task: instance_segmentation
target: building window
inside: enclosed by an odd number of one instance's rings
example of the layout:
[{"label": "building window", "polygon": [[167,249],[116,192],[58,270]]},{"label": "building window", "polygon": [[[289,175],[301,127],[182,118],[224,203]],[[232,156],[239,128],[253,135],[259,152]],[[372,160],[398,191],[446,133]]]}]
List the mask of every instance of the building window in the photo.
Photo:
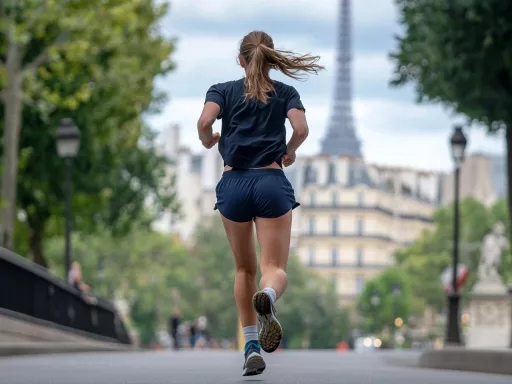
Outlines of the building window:
[{"label": "building window", "polygon": [[364,192],[360,191],[357,194],[357,205],[360,207],[364,206]]},{"label": "building window", "polygon": [[336,169],[335,164],[331,163],[329,164],[328,179],[328,183],[336,183]]},{"label": "building window", "polygon": [[364,278],[361,276],[356,276],[355,286],[356,294],[360,294],[362,291],[364,287],[364,282],[365,284]]},{"label": "building window", "polygon": [[316,170],[314,169],[312,165],[307,165],[305,171],[305,183],[308,184],[315,184],[317,180]]},{"label": "building window", "polygon": [[404,196],[411,196],[413,195],[411,187],[407,185],[403,184],[401,186],[401,191]]},{"label": "building window", "polygon": [[354,165],[353,173],[354,177],[354,181],[356,185],[362,183],[362,174],[363,176],[362,164],[356,163]]},{"label": "building window", "polygon": [[313,235],[315,232],[315,218],[313,217],[309,217],[308,224],[308,231],[309,235]]},{"label": "building window", "polygon": [[333,207],[337,207],[339,203],[339,196],[338,192],[334,191],[331,194],[331,203]]},{"label": "building window", "polygon": [[332,248],[331,251],[331,266],[337,266],[338,264],[338,249],[336,248]]},{"label": "building window", "polygon": [[308,248],[308,265],[310,266],[314,266],[316,262],[315,255],[315,248]]},{"label": "building window", "polygon": [[316,204],[316,194],[313,190],[310,194],[310,204],[311,206],[315,206]]},{"label": "building window", "polygon": [[363,248],[361,247],[359,247],[356,251],[356,262],[357,266],[362,266],[364,262],[363,260],[364,256]]},{"label": "building window", "polygon": [[359,217],[356,222],[356,232],[357,236],[362,236],[364,231],[364,223],[363,218]]},{"label": "building window", "polygon": [[333,235],[337,235],[338,233],[338,219],[337,217],[333,217],[331,220],[331,234]]}]

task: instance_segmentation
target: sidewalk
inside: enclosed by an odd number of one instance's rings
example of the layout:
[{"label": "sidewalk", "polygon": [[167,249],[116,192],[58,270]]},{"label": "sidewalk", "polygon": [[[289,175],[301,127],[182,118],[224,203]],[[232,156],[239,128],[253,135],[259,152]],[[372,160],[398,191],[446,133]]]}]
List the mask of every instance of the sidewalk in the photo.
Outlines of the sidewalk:
[{"label": "sidewalk", "polygon": [[419,362],[419,367],[424,368],[454,370],[474,372],[499,374],[508,375],[512,375],[512,350],[508,349],[496,350],[474,349],[466,349],[462,348],[447,348],[440,350],[432,350],[424,352],[421,356]]},{"label": "sidewalk", "polygon": [[111,352],[132,351],[133,349],[128,346],[108,343],[64,342],[0,342],[0,357],[27,355],[52,354],[67,353],[96,352]]}]

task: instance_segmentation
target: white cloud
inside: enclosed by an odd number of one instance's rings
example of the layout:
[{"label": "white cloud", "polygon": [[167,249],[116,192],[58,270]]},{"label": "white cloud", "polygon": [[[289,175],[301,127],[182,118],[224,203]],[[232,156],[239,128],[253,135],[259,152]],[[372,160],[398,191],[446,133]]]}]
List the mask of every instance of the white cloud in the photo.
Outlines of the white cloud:
[{"label": "white cloud", "polygon": [[[411,103],[391,101],[383,99],[355,99],[354,108],[356,129],[363,144],[363,152],[368,162],[390,165],[414,167],[427,170],[448,170],[452,165],[450,158],[448,142],[451,126],[455,120],[450,118],[441,108],[421,106]],[[195,151],[201,151],[201,146],[198,140],[195,126],[203,105],[203,98],[186,98],[173,100],[161,115],[150,118],[150,124],[161,131],[171,124],[178,123],[181,127],[183,145],[190,147]],[[309,155],[319,152],[320,142],[324,135],[329,115],[329,99],[309,99],[305,97],[304,102],[307,109],[307,115],[310,128],[310,135],[300,150],[300,154]],[[486,137],[484,129],[476,129],[468,133],[469,151],[482,151],[494,153],[503,153],[502,139]],[[216,122],[214,130],[220,131],[220,122]],[[288,136],[292,133],[288,129]]]},{"label": "white cloud", "polygon": [[[212,84],[238,78],[243,76],[243,72],[236,62],[239,40],[233,37],[228,37],[186,36],[178,41],[176,53],[173,58],[177,64],[177,69],[160,86],[176,97],[183,97],[202,96],[208,87]],[[309,82],[296,83],[297,89],[302,93],[326,94],[332,91],[334,78],[336,70],[334,49],[316,49],[314,40],[282,38],[278,36],[274,36],[277,47],[302,53],[312,53],[321,56],[320,64],[326,66],[326,71],[320,72],[318,76],[311,76]],[[353,78],[355,90],[359,89],[381,91],[387,89],[387,82],[391,73],[391,63],[385,54],[377,52],[356,55],[353,62]],[[284,76],[276,74],[276,79],[283,80]],[[390,96],[395,97],[396,93]]]},{"label": "white cloud", "polygon": [[[176,51],[173,57],[178,64],[178,72],[185,73],[196,72],[199,67],[207,67],[215,70],[219,69],[228,72],[233,70],[237,65],[236,60],[238,53],[240,39],[233,37],[227,37],[194,36],[180,38],[177,43]],[[311,53],[321,57],[320,63],[325,66],[330,70],[334,70],[335,58],[335,49],[316,48],[315,41],[311,39],[300,38],[292,39],[288,37],[273,36],[276,48],[290,50],[299,53]],[[363,71],[367,73],[373,73],[384,66],[391,67],[390,62],[385,53],[377,52],[371,54],[355,55],[353,67],[355,71]]]},{"label": "white cloud", "polygon": [[[340,0],[322,0],[318,1],[304,0],[217,0],[171,0],[171,10],[175,18],[186,18],[228,20],[238,19],[243,20],[253,20],[264,17],[270,14],[280,14],[285,19],[289,20],[314,19],[327,22],[336,21],[340,12]],[[363,26],[372,26],[396,17],[396,10],[392,0],[355,0],[351,2],[354,21]]]},{"label": "white cloud", "polygon": [[[201,111],[206,90],[212,84],[242,77],[243,72],[236,62],[239,41],[242,36],[204,34],[200,26],[209,20],[226,21],[226,29],[231,31],[229,22],[242,21],[248,25],[256,25],[268,15],[301,25],[301,20],[314,19],[318,22],[335,25],[339,16],[339,0],[243,0],[172,0],[170,26],[173,19],[187,24],[188,30],[200,32],[178,34],[179,40],[174,58],[178,65],[178,69],[159,85],[171,95],[171,101],[160,115],[148,119],[152,126],[160,130],[171,124],[178,123],[182,128],[182,139],[185,145],[196,151],[202,150],[194,127]],[[412,166],[424,169],[443,170],[451,168],[448,142],[451,126],[455,120],[439,106],[416,105],[412,102],[414,95],[410,89],[389,91],[387,83],[392,69],[385,46],[362,54],[356,52],[353,63],[354,109],[356,129],[363,143],[363,151],[368,161],[388,165]],[[305,30],[305,34],[291,36],[277,33],[273,34],[276,46],[302,53],[311,53],[320,55],[327,70],[303,83],[292,83],[301,93],[306,109],[311,132],[310,136],[299,152],[303,154],[317,154],[326,129],[329,116],[335,71],[335,49],[319,48],[319,40]],[[353,0],[355,30],[361,27],[394,24],[396,13],[392,0]],[[484,129],[476,129],[469,133],[469,151],[477,150],[503,154],[503,146],[499,138],[486,138]],[[393,99],[401,95],[412,101],[398,101]],[[216,123],[215,129],[220,130],[220,123]],[[278,75],[274,78],[281,80],[282,76]]]}]

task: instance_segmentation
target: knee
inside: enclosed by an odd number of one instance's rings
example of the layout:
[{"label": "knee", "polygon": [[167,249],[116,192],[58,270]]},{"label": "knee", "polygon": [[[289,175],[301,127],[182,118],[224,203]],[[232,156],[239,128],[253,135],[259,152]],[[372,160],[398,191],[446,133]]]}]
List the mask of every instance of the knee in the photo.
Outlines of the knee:
[{"label": "knee", "polygon": [[257,267],[256,265],[241,265],[236,267],[236,272],[237,276],[242,277],[256,279]]}]

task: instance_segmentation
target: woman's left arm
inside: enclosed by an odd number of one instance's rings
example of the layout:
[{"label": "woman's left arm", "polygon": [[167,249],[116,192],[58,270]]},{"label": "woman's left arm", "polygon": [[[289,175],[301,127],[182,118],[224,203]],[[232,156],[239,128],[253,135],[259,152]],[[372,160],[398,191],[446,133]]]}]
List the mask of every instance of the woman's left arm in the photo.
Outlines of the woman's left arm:
[{"label": "woman's left arm", "polygon": [[204,147],[208,149],[212,148],[219,141],[220,137],[220,133],[213,133],[213,124],[220,114],[221,112],[221,107],[215,102],[207,101],[204,106],[202,113],[197,123],[198,135]]}]

